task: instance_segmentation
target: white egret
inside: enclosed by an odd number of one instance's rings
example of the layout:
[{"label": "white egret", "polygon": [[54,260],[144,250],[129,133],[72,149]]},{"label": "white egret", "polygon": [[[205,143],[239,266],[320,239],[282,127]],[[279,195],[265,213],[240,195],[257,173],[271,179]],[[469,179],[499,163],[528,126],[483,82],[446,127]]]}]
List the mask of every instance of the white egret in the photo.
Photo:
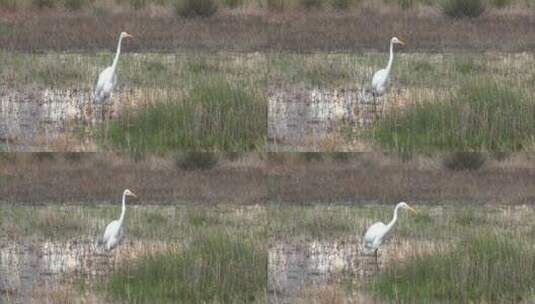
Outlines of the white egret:
[{"label": "white egret", "polygon": [[394,58],[394,44],[399,44],[403,45],[406,44],[397,37],[393,37],[390,42],[390,57],[386,68],[380,70],[375,73],[372,79],[372,93],[373,97],[378,97],[383,95],[386,91],[388,85],[390,73]]},{"label": "white egret", "polygon": [[382,222],[377,222],[371,225],[365,233],[363,241],[364,253],[369,254],[373,251],[375,256],[377,267],[378,269],[378,249],[382,244],[385,238],[386,234],[390,231],[397,220],[398,214],[398,210],[401,208],[407,209],[415,213],[417,212],[405,202],[400,202],[395,206],[393,218],[390,223],[386,225]]},{"label": "white egret", "polygon": [[117,81],[116,69],[120,54],[121,50],[121,45],[123,38],[133,38],[133,36],[125,32],[121,32],[117,48],[117,51],[112,65],[103,70],[99,75],[96,81],[94,91],[94,97],[95,101],[99,102],[103,102],[110,98],[112,94],[112,91]]},{"label": "white egret", "polygon": [[100,243],[104,243],[106,251],[109,251],[116,247],[117,245],[122,239],[124,235],[123,228],[123,224],[126,208],[126,196],[130,196],[137,197],[134,193],[128,189],[123,191],[122,202],[122,210],[119,219],[115,220],[108,224],[106,228],[102,239]]}]

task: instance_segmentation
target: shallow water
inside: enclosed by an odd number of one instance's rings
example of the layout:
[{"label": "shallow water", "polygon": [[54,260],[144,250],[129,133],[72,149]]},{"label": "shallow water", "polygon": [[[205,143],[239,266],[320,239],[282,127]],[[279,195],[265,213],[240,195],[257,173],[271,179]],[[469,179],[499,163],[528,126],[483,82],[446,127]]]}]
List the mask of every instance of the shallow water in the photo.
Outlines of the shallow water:
[{"label": "shallow water", "polygon": [[[271,151],[279,151],[286,146],[299,147],[321,148],[323,142],[334,136],[339,136],[342,128],[349,126],[356,129],[370,126],[376,118],[382,115],[385,97],[374,99],[369,92],[362,88],[350,89],[322,89],[288,88],[286,89],[276,89],[269,93],[268,128],[268,139]],[[390,98],[397,94],[393,93]]]},{"label": "shallow water", "polygon": [[49,241],[35,242],[3,241],[0,250],[0,271],[2,275],[0,279],[0,292],[10,295],[15,303],[28,303],[34,288],[52,288],[61,282],[66,274],[75,274],[86,277],[94,277],[107,273],[113,265],[114,260],[112,256],[107,256],[99,252],[91,240],[67,242],[53,242]]},{"label": "shallow water", "polygon": [[3,241],[0,247],[0,294],[11,303],[29,303],[34,295],[36,289],[54,289],[66,280],[77,278],[94,282],[108,274],[124,260],[141,255],[149,251],[161,250],[175,245],[159,241],[149,242],[124,240],[120,247],[109,253],[105,252],[91,240],[72,240],[64,242],[38,241],[29,242],[11,241]]},{"label": "shallow water", "polygon": [[[433,242],[421,240],[402,240],[394,238],[388,241],[380,248],[378,259],[379,265],[375,264],[375,256],[363,254],[360,246],[361,242],[358,238],[343,239],[320,241],[291,241],[277,242],[269,248],[268,269],[268,292],[270,296],[270,303],[294,303],[300,299],[307,290],[316,290],[332,286],[341,286],[349,284],[356,285],[363,283],[383,269],[391,262],[401,260],[417,251],[427,251],[436,249],[438,245]],[[351,303],[375,303],[372,298],[355,289],[351,292],[345,295],[347,301]]]},{"label": "shallow water", "polygon": [[[95,151],[95,146],[92,140],[89,127],[102,123],[103,117],[114,118],[121,112],[122,105],[126,103],[126,99],[130,100],[135,93],[117,89],[111,99],[104,104],[95,104],[92,100],[91,91],[79,89],[30,89],[26,91],[0,91],[0,142],[6,151],[52,151],[64,149],[70,151]],[[69,147],[61,147],[65,144]],[[66,144],[67,139],[71,140]]]}]

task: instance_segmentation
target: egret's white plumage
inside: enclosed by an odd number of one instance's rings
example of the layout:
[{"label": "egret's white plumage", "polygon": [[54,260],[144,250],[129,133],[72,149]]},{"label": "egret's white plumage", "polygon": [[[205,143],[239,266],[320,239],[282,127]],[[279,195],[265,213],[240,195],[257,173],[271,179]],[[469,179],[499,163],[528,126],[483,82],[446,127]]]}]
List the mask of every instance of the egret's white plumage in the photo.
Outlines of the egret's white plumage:
[{"label": "egret's white plumage", "polygon": [[404,45],[403,41],[396,37],[393,37],[390,42],[390,57],[386,68],[380,70],[375,73],[372,79],[372,93],[374,97],[378,97],[385,94],[389,81],[391,69],[393,63],[394,55],[394,44],[400,44]]},{"label": "egret's white plumage", "polygon": [[123,193],[122,200],[122,209],[121,214],[118,220],[115,220],[108,224],[105,230],[103,237],[101,241],[104,245],[106,250],[109,251],[116,247],[122,239],[124,235],[123,227],[123,223],[126,209],[126,196],[130,196],[137,197],[131,190],[126,189]]},{"label": "egret's white plumage", "polygon": [[95,83],[94,92],[94,97],[95,101],[99,102],[103,102],[110,98],[111,98],[112,92],[117,82],[116,69],[120,54],[121,50],[121,45],[123,38],[128,38],[133,36],[123,31],[120,35],[116,54],[112,65],[103,70],[99,75]]},{"label": "egret's white plumage", "polygon": [[387,234],[392,228],[396,222],[398,217],[398,210],[401,208],[407,209],[411,211],[416,213],[416,211],[405,202],[401,202],[396,205],[394,210],[394,214],[392,219],[389,224],[385,224],[382,222],[377,222],[371,225],[366,232],[363,239],[363,250],[365,254],[374,253],[377,262],[377,250],[382,244]]}]

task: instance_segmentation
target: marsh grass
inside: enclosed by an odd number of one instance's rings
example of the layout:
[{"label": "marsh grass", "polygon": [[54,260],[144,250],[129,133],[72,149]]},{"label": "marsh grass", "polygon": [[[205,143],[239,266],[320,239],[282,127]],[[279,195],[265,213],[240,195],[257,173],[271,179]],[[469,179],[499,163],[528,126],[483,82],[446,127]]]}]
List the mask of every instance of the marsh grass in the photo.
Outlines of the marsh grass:
[{"label": "marsh grass", "polygon": [[397,151],[402,154],[410,154],[414,152],[467,151],[476,151],[507,152],[520,151],[531,146],[535,132],[535,126],[532,122],[535,116],[535,103],[531,97],[522,91],[509,87],[508,85],[485,79],[476,79],[464,85],[445,100],[422,102],[410,106],[404,109],[395,109],[385,115],[383,119],[377,121],[371,132],[367,136],[389,150]]},{"label": "marsh grass", "polygon": [[492,233],[481,230],[477,236],[467,237],[450,250],[427,255],[416,255],[409,258],[403,263],[392,264],[387,270],[372,281],[370,285],[373,292],[383,299],[399,303],[430,302],[485,302],[489,303],[530,301],[534,296],[532,287],[535,282],[535,253],[529,241],[521,238],[517,235]]},{"label": "marsh grass", "polygon": [[145,256],[134,261],[130,264],[112,274],[109,280],[107,290],[113,299],[133,303],[174,303],[178,300],[190,303],[259,303],[265,300],[264,293],[267,282],[267,254],[259,250],[249,241],[244,240],[238,235],[231,235],[223,233],[200,237],[194,240],[183,252],[168,252]]},{"label": "marsh grass", "polygon": [[180,100],[176,100],[172,97],[146,105],[140,110],[132,110],[118,120],[112,122],[108,129],[104,130],[103,140],[122,150],[131,152],[136,155],[141,155],[149,152],[163,154],[181,150],[210,151],[246,151],[260,149],[265,141],[267,106],[263,96],[258,92],[241,89],[248,86],[242,83],[232,83],[218,77],[214,79],[203,79],[193,85],[189,95]]}]

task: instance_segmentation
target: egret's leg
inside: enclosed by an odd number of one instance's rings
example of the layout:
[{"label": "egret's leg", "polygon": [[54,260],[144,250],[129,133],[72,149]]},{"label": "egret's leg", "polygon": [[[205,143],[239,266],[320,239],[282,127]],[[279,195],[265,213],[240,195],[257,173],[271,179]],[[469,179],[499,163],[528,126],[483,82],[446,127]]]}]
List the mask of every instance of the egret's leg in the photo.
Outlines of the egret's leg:
[{"label": "egret's leg", "polygon": [[378,272],[379,270],[378,255],[378,249],[375,250],[375,254],[376,268]]},{"label": "egret's leg", "polygon": [[373,113],[370,118],[374,117],[373,118],[373,120],[374,122],[377,117],[377,97],[375,93],[373,96],[373,100],[372,111]]}]

